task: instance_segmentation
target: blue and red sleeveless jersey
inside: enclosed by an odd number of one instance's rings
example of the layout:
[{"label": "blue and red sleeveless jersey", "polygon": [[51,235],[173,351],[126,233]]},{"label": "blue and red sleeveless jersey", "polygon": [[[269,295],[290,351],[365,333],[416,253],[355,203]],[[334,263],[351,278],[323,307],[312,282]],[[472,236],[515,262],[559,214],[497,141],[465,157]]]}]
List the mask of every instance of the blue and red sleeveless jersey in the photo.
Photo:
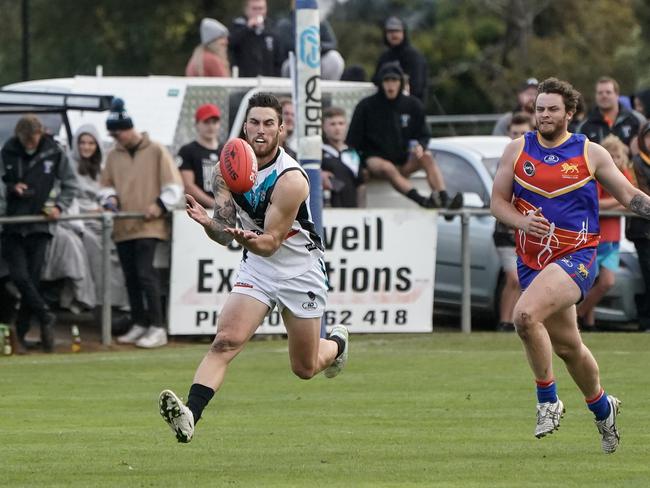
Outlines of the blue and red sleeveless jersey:
[{"label": "blue and red sleeveless jersey", "polygon": [[521,152],[515,161],[513,190],[515,207],[522,215],[541,207],[543,216],[549,221],[550,231],[542,239],[528,235],[519,229],[516,240],[517,253],[524,264],[534,269],[541,269],[548,263],[580,249],[597,246],[599,241],[599,209],[597,183],[588,164],[587,153],[588,140],[585,135],[568,133],[566,139],[557,146],[550,148],[543,146],[536,131],[524,134],[524,145]]}]

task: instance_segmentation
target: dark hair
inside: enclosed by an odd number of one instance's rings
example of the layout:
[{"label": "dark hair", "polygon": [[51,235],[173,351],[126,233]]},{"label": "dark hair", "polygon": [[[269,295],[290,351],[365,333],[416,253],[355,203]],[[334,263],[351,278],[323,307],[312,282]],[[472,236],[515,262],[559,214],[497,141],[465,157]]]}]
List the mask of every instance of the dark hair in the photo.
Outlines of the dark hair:
[{"label": "dark hair", "polygon": [[84,135],[87,135],[91,137],[95,140],[96,146],[95,152],[87,159],[82,157],[79,152],[79,159],[77,163],[78,171],[79,175],[86,175],[90,176],[92,180],[96,180],[101,170],[101,161],[102,157],[99,145],[100,143],[93,135],[87,132],[82,132],[77,138],[77,153],[78,151],[78,146],[80,138]]},{"label": "dark hair", "polygon": [[601,84],[608,83],[612,83],[612,84],[617,95],[620,94],[620,88],[619,84],[614,78],[607,76],[602,76],[597,80],[596,85]]},{"label": "dark hair", "polygon": [[535,126],[532,117],[528,113],[524,112],[515,112],[512,116],[509,124],[508,125],[508,130],[513,125],[528,124],[531,128]]},{"label": "dark hair", "polygon": [[26,114],[18,120],[14,130],[16,137],[22,142],[29,140],[32,137],[44,133],[44,126],[38,117],[33,114]]},{"label": "dark hair", "polygon": [[346,117],[346,113],[344,109],[340,107],[335,106],[331,106],[323,110],[322,116],[323,120],[339,116],[344,117]]},{"label": "dark hair", "polygon": [[279,101],[277,97],[270,93],[264,92],[259,92],[254,95],[249,99],[247,108],[246,113],[246,119],[248,119],[248,116],[251,109],[257,107],[266,107],[271,108],[275,110],[278,116],[278,123],[280,126],[283,122],[282,111],[282,106]]},{"label": "dark hair", "polygon": [[645,140],[645,136],[650,130],[650,120],[642,125],[639,131],[637,142],[638,142],[639,151],[645,155],[650,157],[650,148],[647,147]]},{"label": "dark hair", "polygon": [[580,94],[569,82],[557,79],[557,78],[552,77],[543,81],[538,87],[538,95],[543,93],[550,94],[558,94],[562,96],[566,112],[575,112],[577,107]]}]

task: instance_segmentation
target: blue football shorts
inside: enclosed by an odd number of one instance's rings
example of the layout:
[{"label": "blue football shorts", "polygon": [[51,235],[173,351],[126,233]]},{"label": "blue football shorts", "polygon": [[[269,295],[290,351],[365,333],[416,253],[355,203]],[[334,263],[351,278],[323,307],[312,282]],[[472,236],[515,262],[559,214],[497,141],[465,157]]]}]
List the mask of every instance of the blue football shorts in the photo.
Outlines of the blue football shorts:
[{"label": "blue football shorts", "polygon": [[[560,266],[572,279],[577,284],[581,292],[580,302],[584,298],[594,282],[597,275],[596,258],[596,247],[590,247],[581,249],[573,253],[564,256],[553,261],[552,262]],[[533,269],[522,263],[521,259],[517,258],[517,270],[520,284],[522,291],[528,287],[541,270]]]}]

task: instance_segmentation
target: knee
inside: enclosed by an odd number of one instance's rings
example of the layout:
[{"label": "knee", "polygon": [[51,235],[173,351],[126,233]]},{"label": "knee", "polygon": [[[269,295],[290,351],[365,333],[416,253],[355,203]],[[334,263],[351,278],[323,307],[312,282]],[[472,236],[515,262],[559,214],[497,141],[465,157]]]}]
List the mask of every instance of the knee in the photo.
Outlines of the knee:
[{"label": "knee", "polygon": [[431,152],[429,151],[425,151],[422,156],[418,161],[422,166],[427,167],[435,167],[438,165],[437,164]]},{"label": "knee", "polygon": [[316,373],[316,369],[315,365],[305,364],[302,363],[298,364],[293,363],[292,366],[292,372],[299,378],[304,380],[308,380],[314,377]]},{"label": "knee", "polygon": [[513,313],[514,317],[514,323],[517,331],[522,340],[528,339],[531,332],[538,322],[537,318],[534,315],[532,310],[527,307],[516,306]]},{"label": "knee", "polygon": [[230,334],[218,332],[213,341],[210,348],[210,352],[216,354],[222,354],[227,353],[238,350],[243,346],[243,342]]}]

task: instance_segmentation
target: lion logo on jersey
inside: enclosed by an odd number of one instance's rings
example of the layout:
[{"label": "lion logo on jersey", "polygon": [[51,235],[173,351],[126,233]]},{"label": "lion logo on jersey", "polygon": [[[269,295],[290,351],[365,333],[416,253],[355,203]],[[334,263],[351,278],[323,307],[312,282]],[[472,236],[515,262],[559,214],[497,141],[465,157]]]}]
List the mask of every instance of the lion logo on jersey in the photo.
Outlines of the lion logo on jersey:
[{"label": "lion logo on jersey", "polygon": [[577,163],[575,163],[571,164],[566,162],[561,165],[561,172],[565,174],[575,174],[579,172],[578,166]]},{"label": "lion logo on jersey", "polygon": [[589,275],[589,271],[585,266],[585,265],[581,263],[578,267],[577,270],[577,271],[582,277],[586,279]]}]

